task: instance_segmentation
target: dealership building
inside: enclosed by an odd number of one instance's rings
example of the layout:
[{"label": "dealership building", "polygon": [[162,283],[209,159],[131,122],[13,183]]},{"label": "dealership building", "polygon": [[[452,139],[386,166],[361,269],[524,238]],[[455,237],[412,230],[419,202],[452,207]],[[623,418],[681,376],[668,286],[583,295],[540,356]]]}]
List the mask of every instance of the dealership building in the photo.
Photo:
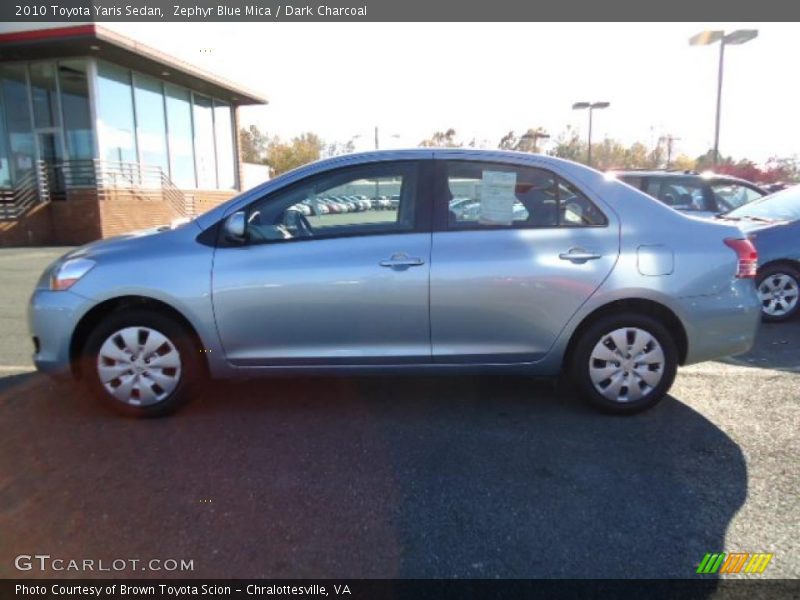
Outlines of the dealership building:
[{"label": "dealership building", "polygon": [[92,23],[0,32],[0,245],[75,244],[170,222],[178,218],[191,217],[231,197],[242,188],[243,171],[238,138],[238,108],[243,105],[265,104],[267,100],[251,91]]}]

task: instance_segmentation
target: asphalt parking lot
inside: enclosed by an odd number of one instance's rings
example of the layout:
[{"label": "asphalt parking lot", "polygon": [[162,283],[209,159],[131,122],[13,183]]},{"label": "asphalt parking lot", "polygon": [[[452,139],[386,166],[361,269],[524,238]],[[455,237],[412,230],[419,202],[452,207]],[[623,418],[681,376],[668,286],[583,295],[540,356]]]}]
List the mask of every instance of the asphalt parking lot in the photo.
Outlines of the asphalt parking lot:
[{"label": "asphalt parking lot", "polygon": [[0,253],[0,577],[89,576],[93,573],[16,571],[15,556],[38,553],[69,559],[192,559],[193,572],[120,571],[119,576],[464,578],[527,577],[691,577],[706,552],[774,552],[774,557],[763,577],[800,577],[800,450],[797,407],[800,402],[800,321],[762,327],[756,347],[745,356],[681,369],[670,398],[650,412],[629,419],[599,415],[553,384],[506,377],[283,379],[236,384],[214,384],[174,418],[133,422],[112,415],[72,385],[59,384],[30,371],[30,348],[24,320],[25,304],[40,270],[64,249],[11,249]]}]

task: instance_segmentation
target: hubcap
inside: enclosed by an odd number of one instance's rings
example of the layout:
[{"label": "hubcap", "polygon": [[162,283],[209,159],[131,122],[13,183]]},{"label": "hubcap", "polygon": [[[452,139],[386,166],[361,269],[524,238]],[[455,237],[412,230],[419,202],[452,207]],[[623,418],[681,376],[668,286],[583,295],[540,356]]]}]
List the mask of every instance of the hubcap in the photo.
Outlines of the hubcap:
[{"label": "hubcap", "polygon": [[658,385],[664,375],[665,359],[663,350],[656,338],[646,331],[638,328],[628,327],[615,330],[603,336],[591,352],[589,364],[590,378],[596,390],[606,398],[615,402],[624,403],[637,401],[647,395]]},{"label": "hubcap", "polygon": [[121,402],[135,406],[145,406],[155,404],[164,400],[174,391],[180,381],[181,371],[181,362],[179,352],[173,343],[161,333],[148,327],[128,327],[111,334],[102,345],[97,357],[97,370],[100,381],[108,392]]},{"label": "hubcap", "polygon": [[759,297],[762,303],[762,309],[765,314],[772,316],[783,316],[792,311],[796,307],[798,300],[798,281],[793,277],[784,273],[776,273],[766,277],[760,284],[758,288]]}]

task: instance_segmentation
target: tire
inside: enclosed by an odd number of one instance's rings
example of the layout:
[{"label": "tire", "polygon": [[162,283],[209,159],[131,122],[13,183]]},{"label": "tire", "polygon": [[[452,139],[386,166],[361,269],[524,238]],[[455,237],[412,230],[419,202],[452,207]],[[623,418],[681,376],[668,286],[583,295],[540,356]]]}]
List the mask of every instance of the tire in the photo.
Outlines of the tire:
[{"label": "tire", "polygon": [[[650,408],[662,400],[672,385],[677,372],[678,356],[676,345],[668,330],[657,319],[644,315],[628,315],[621,314],[602,317],[588,328],[577,341],[571,363],[571,378],[579,392],[588,403],[601,411],[618,414],[635,414]],[[623,353],[620,357],[615,339],[623,346]],[[632,356],[627,354],[631,344],[635,352]],[[647,362],[635,360],[637,356],[644,357]],[[633,381],[636,387],[627,385],[627,381]]]},{"label": "tire", "polygon": [[106,318],[91,332],[84,346],[81,367],[82,377],[91,392],[105,404],[121,414],[132,417],[157,417],[172,413],[189,399],[192,389],[199,379],[200,373],[199,350],[183,327],[167,316],[155,311],[143,309],[125,309],[113,313]]},{"label": "tire", "polygon": [[778,322],[788,320],[797,314],[800,307],[800,301],[798,297],[800,293],[800,269],[787,264],[778,264],[769,266],[759,271],[756,282],[756,287],[762,306],[762,319],[767,322]]}]

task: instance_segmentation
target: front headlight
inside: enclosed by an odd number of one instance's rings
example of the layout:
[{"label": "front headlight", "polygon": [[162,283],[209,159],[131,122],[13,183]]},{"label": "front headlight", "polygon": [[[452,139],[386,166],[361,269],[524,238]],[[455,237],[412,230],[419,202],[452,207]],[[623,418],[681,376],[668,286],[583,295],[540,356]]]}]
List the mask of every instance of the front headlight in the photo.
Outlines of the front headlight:
[{"label": "front headlight", "polygon": [[73,258],[65,261],[54,268],[50,276],[50,289],[56,291],[67,290],[91,270],[96,265],[95,261],[84,258]]}]

